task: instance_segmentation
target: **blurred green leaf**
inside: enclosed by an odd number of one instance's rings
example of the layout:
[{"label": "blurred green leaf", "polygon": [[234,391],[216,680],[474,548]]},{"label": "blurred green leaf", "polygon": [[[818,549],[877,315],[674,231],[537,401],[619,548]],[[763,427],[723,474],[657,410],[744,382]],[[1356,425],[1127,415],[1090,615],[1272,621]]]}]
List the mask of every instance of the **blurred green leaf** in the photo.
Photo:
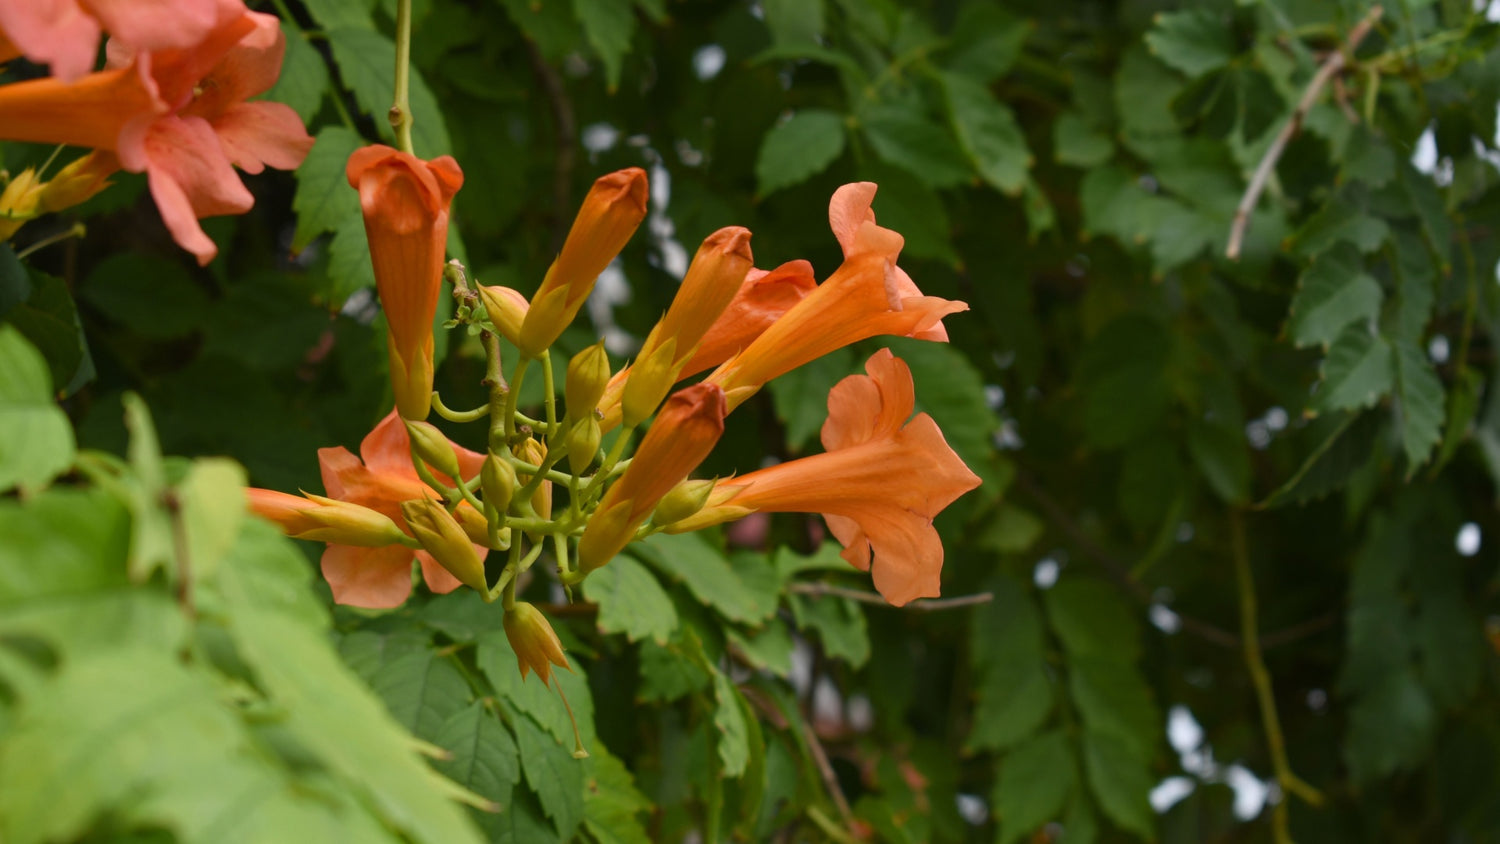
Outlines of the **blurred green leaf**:
[{"label": "blurred green leaf", "polygon": [[744,584],[726,558],[696,534],[688,533],[677,535],[658,534],[647,539],[638,545],[646,562],[675,580],[682,582],[701,603],[714,609],[731,621],[758,622],[768,613],[745,590]]},{"label": "blurred green leaf", "polygon": [[1397,403],[1403,448],[1408,462],[1407,477],[1411,478],[1426,461],[1441,440],[1446,396],[1434,368],[1426,356],[1414,343],[1402,340],[1394,343],[1394,393]]},{"label": "blurred green leaf", "polygon": [[1362,270],[1360,255],[1352,246],[1341,244],[1318,255],[1302,274],[1296,295],[1292,299],[1288,330],[1294,343],[1299,346],[1320,345],[1327,347],[1349,323],[1357,321],[1368,322],[1378,315],[1383,298],[1383,291],[1377,282]]},{"label": "blurred green leaf", "polygon": [[880,157],[891,164],[904,169],[936,188],[951,187],[970,179],[971,170],[955,140],[936,122],[911,106],[879,105],[868,108],[859,115],[859,123],[871,145]]},{"label": "blurred green leaf", "polygon": [[603,62],[608,89],[612,92],[618,88],[624,56],[629,52],[631,39],[635,28],[634,11],[630,5],[612,0],[573,0],[574,13],[581,24],[590,45],[600,57]]},{"label": "blurred green leaf", "polygon": [[1095,656],[1125,664],[1133,663],[1140,656],[1140,626],[1135,610],[1116,590],[1104,581],[1081,577],[1064,578],[1042,594],[1050,624],[1072,658]]},{"label": "blurred green leaf", "polygon": [[870,659],[871,649],[865,614],[856,603],[846,598],[827,596],[816,597],[793,595],[788,599],[796,625],[803,631],[816,632],[825,654],[830,658],[843,660],[856,669],[863,665]]},{"label": "blurred green leaf", "polygon": [[1154,837],[1155,820],[1148,798],[1152,783],[1147,765],[1131,751],[1126,743],[1114,736],[1098,734],[1090,730],[1084,733],[1082,741],[1084,765],[1090,787],[1105,815],[1122,828],[1149,840]]},{"label": "blurred green leaf", "polygon": [[1080,114],[1069,112],[1060,116],[1054,124],[1054,159],[1060,164],[1085,168],[1096,167],[1108,161],[1114,155],[1114,145],[1107,135],[1090,126]]},{"label": "blurred green leaf", "polygon": [[992,186],[1012,196],[1019,194],[1025,186],[1032,159],[1023,133],[1010,108],[996,100],[985,86],[974,82],[966,76],[951,73],[941,76],[950,115],[958,139],[983,179]]},{"label": "blurred green leaf", "polygon": [[1154,27],[1144,38],[1154,55],[1169,65],[1191,76],[1199,76],[1207,72],[1225,66],[1234,56],[1234,47],[1232,37],[1220,13],[1205,9],[1191,9],[1178,12],[1158,15]]},{"label": "blurred green leaf", "polygon": [[845,145],[844,122],[841,115],[824,109],[803,109],[772,128],[763,139],[755,167],[759,195],[766,196],[784,188],[798,184],[822,172],[842,154]]},{"label": "blurred green leaf", "polygon": [[[329,81],[329,75],[323,57],[302,32],[284,21],[281,26],[286,47],[280,74],[275,84],[265,95],[266,99],[287,104],[295,111],[304,123],[310,122],[322,107]],[[322,4],[332,9],[348,10],[353,8],[351,4],[340,3],[335,0],[321,0]],[[327,24],[331,28],[339,24]]]},{"label": "blurred green leaf", "polygon": [[1347,326],[1336,338],[1330,348],[1322,366],[1322,384],[1312,403],[1319,411],[1355,409],[1369,407],[1391,391],[1394,385],[1393,354],[1390,344],[1382,337],[1372,333],[1368,324],[1355,323]]},{"label": "blurred green leaf", "polygon": [[[390,39],[370,28],[330,28],[325,34],[344,84],[365,112],[371,115],[378,132],[389,143],[393,138],[393,130],[386,116],[393,103],[395,46]],[[417,68],[410,68],[409,97],[413,120],[412,139],[416,154],[427,159],[451,153],[452,145],[438,102]]]},{"label": "blurred green leaf", "polygon": [[1013,748],[1002,760],[993,796],[996,813],[1000,820],[1000,832],[996,840],[1000,844],[1006,844],[1023,839],[1060,813],[1077,777],[1076,765],[1066,735],[1057,729],[1034,736]]},{"label": "blurred green leaf", "polygon": [[0,325],[0,492],[20,486],[23,492],[29,494],[47,485],[52,479],[72,465],[75,449],[73,436],[66,416],[54,401],[46,362],[18,331],[10,326]]}]

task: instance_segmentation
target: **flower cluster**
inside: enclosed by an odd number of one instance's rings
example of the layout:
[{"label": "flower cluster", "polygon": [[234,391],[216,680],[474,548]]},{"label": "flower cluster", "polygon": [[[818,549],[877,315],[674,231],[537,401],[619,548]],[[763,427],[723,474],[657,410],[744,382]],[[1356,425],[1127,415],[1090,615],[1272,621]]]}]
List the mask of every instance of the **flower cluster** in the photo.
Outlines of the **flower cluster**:
[{"label": "flower cluster", "polygon": [[[362,444],[363,462],[341,448],[320,451],[327,497],[252,490],[252,506],[294,536],[328,542],[321,566],[338,602],[376,608],[399,606],[409,595],[413,558],[434,592],[466,585],[506,608],[505,629],[522,665],[548,681],[551,666],[568,666],[545,616],[515,597],[517,578],[546,552],[564,586],[572,587],[612,560],[628,543],[652,533],[694,530],[760,512],[820,512],[853,566],[872,572],[876,588],[892,605],[939,594],[943,550],[931,519],[978,482],[926,414],[915,414],[911,373],[888,349],[875,353],[865,370],[832,388],[821,453],[721,481],[690,478],[722,437],[726,416],[771,380],[831,351],[881,334],[946,341],[942,319],[968,306],[923,294],[897,263],[904,240],[874,220],[874,183],[846,184],[831,198],[830,223],[845,255],[840,267],[819,284],[806,260],[765,271],[754,269],[749,230],[729,226],[710,235],[699,248],[670,307],[649,334],[632,364],[613,373],[601,343],[576,354],[565,368],[560,409],[551,348],[646,214],[647,174],[636,167],[603,176],[591,188],[562,248],[534,295],[471,282],[461,265],[443,263],[450,202],[464,179],[451,157],[427,161],[386,146],[357,151],[347,164],[348,181],[360,194],[379,294],[388,318],[391,379],[396,408]],[[453,281],[457,319],[479,331],[488,359],[489,403],[471,410],[452,410],[433,391],[433,320],[444,277]],[[485,453],[461,449],[425,421],[432,410],[454,422],[489,420]],[[517,406],[521,383],[539,368],[545,405],[534,419]],[[520,352],[506,379],[500,338]],[[484,561],[488,550],[503,552],[505,562],[487,572]],[[650,422],[632,456],[625,456],[636,431]]]},{"label": "flower cluster", "polygon": [[[247,100],[268,90],[279,76],[285,44],[276,16],[248,11],[242,0],[185,0],[169,4],[147,0],[0,0],[0,62],[20,56],[51,66],[52,77],[0,85],[0,139],[80,146],[94,151],[44,183],[30,170],[13,179],[0,197],[0,235],[7,237],[26,219],[83,201],[106,185],[109,174],[119,169],[146,174],[151,194],[173,239],[205,265],[218,249],[196,221],[204,217],[247,212],[254,200],[235,172],[236,167],[253,174],[266,168],[295,169],[314,143],[295,112],[284,104]],[[109,33],[104,70],[93,70],[102,31]]]}]

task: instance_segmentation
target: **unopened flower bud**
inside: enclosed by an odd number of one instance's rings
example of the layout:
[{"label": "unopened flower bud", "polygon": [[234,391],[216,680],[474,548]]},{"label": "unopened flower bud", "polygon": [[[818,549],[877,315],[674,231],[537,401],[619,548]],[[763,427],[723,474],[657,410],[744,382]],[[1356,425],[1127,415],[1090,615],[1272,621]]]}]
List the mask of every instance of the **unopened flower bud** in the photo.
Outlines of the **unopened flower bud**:
[{"label": "unopened flower bud", "polygon": [[120,164],[114,153],[104,150],[96,150],[64,166],[43,187],[39,202],[41,209],[47,212],[54,212],[78,205],[91,198],[110,185],[108,177],[120,169]]},{"label": "unopened flower bud", "polygon": [[393,520],[378,511],[349,502],[308,494],[304,497],[264,489],[250,488],[246,493],[252,510],[279,525],[284,533],[295,538],[362,547],[380,547],[403,543],[407,538]]},{"label": "unopened flower bud", "polygon": [[529,671],[534,671],[546,686],[550,683],[553,665],[571,671],[558,637],[543,613],[529,603],[518,601],[504,614],[503,625],[507,638],[517,657],[520,672],[524,682]]},{"label": "unopened flower bud", "polygon": [[523,294],[508,287],[478,285],[478,292],[485,305],[489,319],[501,336],[513,344],[518,342],[521,326],[531,306]]},{"label": "unopened flower bud", "polygon": [[654,343],[656,332],[661,330],[659,325],[648,340],[645,348],[649,350],[634,362],[625,385],[622,398],[622,420],[627,427],[638,425],[653,414],[676,382],[678,372],[676,338],[669,338],[661,343]]},{"label": "unopened flower bud", "polygon": [[413,449],[419,458],[429,465],[458,482],[462,482],[458,461],[452,444],[439,429],[427,422],[403,420]]},{"label": "unopened flower bud", "polygon": [[574,356],[568,365],[565,384],[566,411],[574,420],[592,416],[611,377],[608,356],[601,341]]},{"label": "unopened flower bud", "polygon": [[481,470],[481,487],[485,504],[494,508],[497,513],[502,514],[507,512],[518,481],[515,470],[509,461],[491,452],[486,458]]},{"label": "unopened flower bud", "polygon": [[464,532],[473,543],[497,550],[505,550],[509,548],[509,528],[501,528],[493,539],[489,532],[490,525],[485,515],[466,503],[462,503],[452,512]]},{"label": "unopened flower bud", "polygon": [[653,522],[660,526],[667,526],[696,514],[705,506],[716,484],[716,480],[686,480],[674,487],[658,504],[653,517]]},{"label": "unopened flower bud", "polygon": [[[528,439],[512,447],[512,452],[516,457],[525,462],[540,466],[545,462],[547,454],[544,445],[535,439]],[[543,480],[532,498],[532,506],[538,516],[544,519],[550,519],[551,515],[552,496],[551,483]],[[523,483],[528,483],[532,477],[528,475],[519,475],[518,480]]]},{"label": "unopened flower bud", "polygon": [[577,421],[567,435],[566,442],[569,465],[574,475],[581,475],[593,461],[597,454],[601,442],[602,434],[598,419],[591,414]]},{"label": "unopened flower bud", "polygon": [[401,502],[401,511],[413,534],[427,552],[445,569],[462,583],[478,591],[488,591],[483,561],[475,550],[469,537],[457,520],[438,502],[429,498]]}]

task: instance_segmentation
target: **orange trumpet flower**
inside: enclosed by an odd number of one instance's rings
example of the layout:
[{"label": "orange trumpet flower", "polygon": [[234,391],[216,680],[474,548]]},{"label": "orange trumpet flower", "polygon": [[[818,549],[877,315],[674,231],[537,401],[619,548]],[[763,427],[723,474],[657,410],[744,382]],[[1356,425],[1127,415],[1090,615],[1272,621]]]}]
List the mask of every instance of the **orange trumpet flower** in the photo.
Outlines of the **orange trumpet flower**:
[{"label": "orange trumpet flower", "polygon": [[677,392],[664,404],[625,472],[607,491],[585,529],[578,546],[579,575],[583,575],[606,564],[631,541],[637,528],[649,518],[659,502],[706,458],[722,435],[727,411],[723,393],[715,384],[701,383]]},{"label": "orange trumpet flower", "polygon": [[640,168],[627,168],[598,178],[588,193],[559,254],[548,271],[523,320],[517,343],[519,350],[534,358],[552,344],[576,316],[600,275],[621,250],[645,217],[649,190],[645,171]]},{"label": "orange trumpet flower", "polygon": [[93,69],[102,31],[108,31],[112,39],[137,50],[186,49],[198,44],[217,26],[236,19],[247,11],[242,0],[182,0],[168,4],[153,0],[24,0],[17,2],[0,2],[0,30],[15,46],[15,54],[23,54],[33,62],[50,65],[54,76],[65,82],[76,81]]},{"label": "orange trumpet flower", "polygon": [[426,420],[430,410],[433,376],[433,346],[432,325],[440,292],[451,199],[463,183],[463,174],[454,159],[446,155],[429,162],[380,144],[356,150],[347,163],[346,174],[351,187],[358,188],[379,296],[387,316],[390,372],[398,410],[403,417],[414,421]]},{"label": "orange trumpet flower", "polygon": [[[359,457],[342,447],[319,449],[318,456],[327,497],[380,512],[411,536],[401,509],[402,502],[431,498],[431,489],[421,481],[411,463],[409,433],[394,410],[362,440]],[[419,562],[428,587],[438,593],[448,593],[461,584],[429,554],[400,545],[365,547],[330,543],[322,556],[321,569],[338,603],[369,608],[393,608],[405,602],[411,591],[411,564],[414,558]],[[309,531],[305,500],[269,490],[251,489],[252,509],[293,535]],[[471,507],[462,503],[454,514],[471,540],[483,539],[487,530],[484,518]],[[462,477],[471,478],[479,473],[485,456],[453,444]],[[487,549],[476,543],[475,551],[482,560]],[[437,473],[438,480],[448,484],[457,480]]]},{"label": "orange trumpet flower", "polygon": [[285,44],[276,16],[246,12],[221,23],[190,48],[138,52],[128,44],[109,42],[110,68],[67,85],[54,77],[0,85],[0,139],[81,146],[114,152],[123,170],[147,173],[150,191],[174,240],[206,265],[218,249],[196,221],[207,216],[243,213],[253,205],[253,198],[235,173],[234,166],[255,174],[267,166],[291,170],[300,164],[313,143],[295,112],[284,104],[246,100],[269,89],[279,74]]},{"label": "orange trumpet flower", "polygon": [[826,453],[794,460],[721,482],[714,490],[705,509],[671,526],[668,532],[679,533],[739,518],[754,512],[819,512],[845,548],[842,556],[858,569],[872,571],[875,586],[893,606],[940,594],[943,547],[931,520],[962,494],[978,486],[980,480],[949,447],[934,421],[925,412],[912,417],[914,394],[909,368],[888,350],[880,350],[866,364],[867,375],[853,375],[840,381],[829,394],[829,415],[821,431]]}]

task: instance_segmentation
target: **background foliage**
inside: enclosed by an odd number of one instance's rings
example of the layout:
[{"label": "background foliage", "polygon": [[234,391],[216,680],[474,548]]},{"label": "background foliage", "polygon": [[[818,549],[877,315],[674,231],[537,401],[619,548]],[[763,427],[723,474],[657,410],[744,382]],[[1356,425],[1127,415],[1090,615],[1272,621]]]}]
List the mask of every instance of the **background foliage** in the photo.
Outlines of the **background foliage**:
[{"label": "background foliage", "polygon": [[[717,226],[750,225],[759,267],[807,256],[824,276],[838,264],[825,203],[841,182],[878,180],[880,222],[907,235],[902,262],[926,293],[969,301],[972,313],[948,319],[952,345],[889,342],[915,371],[919,400],[986,484],[943,515],[947,595],[994,594],[986,605],[926,612],[863,604],[838,590],[868,590],[811,519],[777,517],[767,548],[731,548],[717,535],[654,538],[593,576],[579,605],[551,607],[576,669],[561,676],[594,756],[578,763],[558,700],[519,676],[493,610],[465,592],[378,614],[337,610],[291,543],[239,514],[239,485],[318,490],[316,447],[356,443],[390,405],[377,309],[347,154],[382,135],[391,94],[392,0],[277,0],[289,43],[276,98],[297,108],[319,141],[299,172],[254,177],[255,212],[206,222],[222,256],[202,271],[173,247],[135,176],[77,210],[89,237],[40,250],[24,263],[0,250],[0,486],[20,493],[0,502],[0,830],[6,840],[684,840],[876,840],[1261,841],[1283,831],[1308,841],[1500,841],[1500,588],[1493,545],[1500,439],[1493,338],[1500,328],[1496,25],[1466,0],[1396,0],[1311,110],[1277,163],[1238,262],[1221,257],[1246,182],[1319,67],[1369,11],[1364,0],[1197,2],[782,0],[746,2],[417,0],[413,54],[417,153],[456,155],[465,171],[450,248],[481,281],[534,290],[589,180],[624,165],[652,170],[653,214],[588,312],[626,354],[668,305],[686,252]],[[826,390],[880,343],[799,369],[735,415],[709,474],[815,450]],[[440,388],[455,407],[479,403],[483,356],[472,338],[439,336]],[[461,814],[435,771],[504,811]],[[14,173],[52,150],[5,145],[3,164]],[[31,224],[16,248],[72,225],[71,217]],[[1323,798],[1318,806],[1284,795],[1294,772]],[[1165,780],[1183,797],[1163,811],[1147,798]],[[456,440],[477,444],[483,432],[450,425]],[[580,349],[593,334],[580,326],[562,345]],[[561,597],[536,581],[532,600]]]}]

